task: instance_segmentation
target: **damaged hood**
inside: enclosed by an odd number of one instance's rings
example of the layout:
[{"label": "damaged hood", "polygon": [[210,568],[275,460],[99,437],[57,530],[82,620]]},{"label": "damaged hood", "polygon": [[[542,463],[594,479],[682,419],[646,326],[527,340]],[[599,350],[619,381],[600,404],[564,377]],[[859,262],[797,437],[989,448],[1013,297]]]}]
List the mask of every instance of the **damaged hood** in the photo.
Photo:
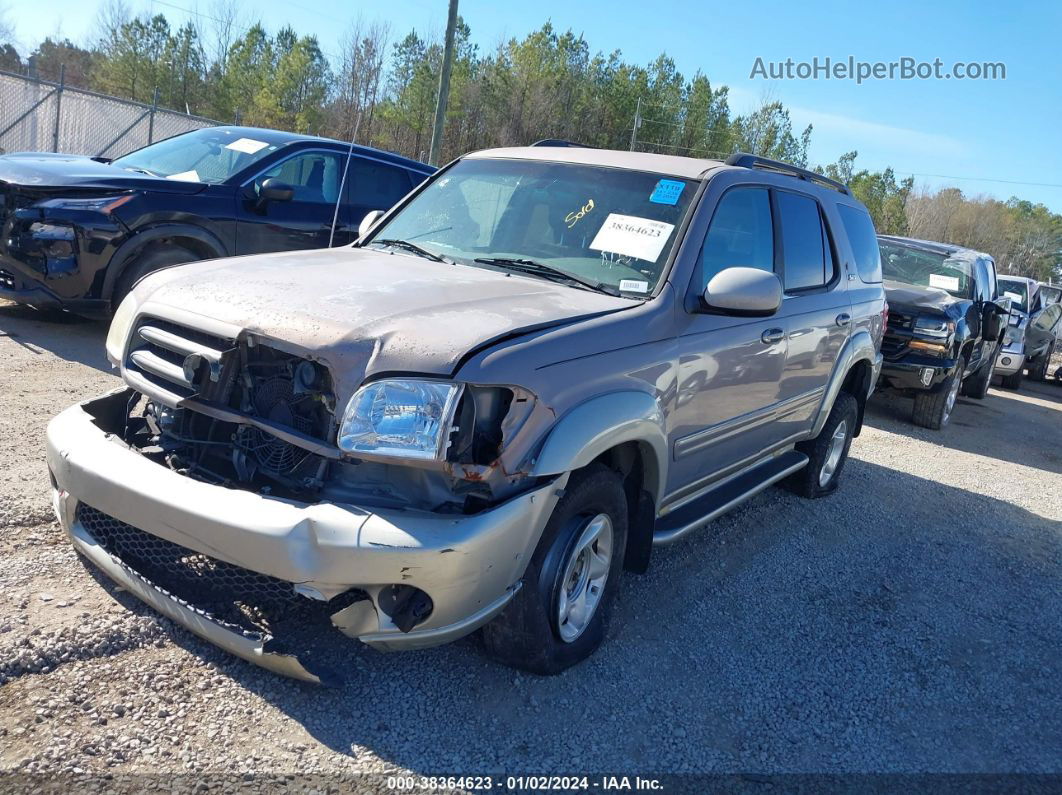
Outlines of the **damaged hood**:
[{"label": "damaged hood", "polygon": [[954,313],[953,308],[970,300],[959,298],[941,289],[933,287],[922,287],[886,280],[884,284],[887,299],[890,309],[908,314],[931,313],[950,315]]},{"label": "damaged hood", "polygon": [[192,194],[202,190],[207,186],[202,183],[171,180],[129,170],[84,156],[44,153],[17,153],[0,156],[0,182],[36,190],[58,189],[118,191],[127,190],[149,190],[161,192]]},{"label": "damaged hood", "polygon": [[313,251],[287,252],[193,263],[158,272],[141,281],[134,290],[143,313],[166,317],[170,308],[185,318],[196,315],[276,340],[330,366],[337,388],[351,393],[368,374],[387,372],[452,376],[467,353],[499,339],[635,307],[638,302],[524,276],[462,265],[452,265],[402,253],[348,247]]}]

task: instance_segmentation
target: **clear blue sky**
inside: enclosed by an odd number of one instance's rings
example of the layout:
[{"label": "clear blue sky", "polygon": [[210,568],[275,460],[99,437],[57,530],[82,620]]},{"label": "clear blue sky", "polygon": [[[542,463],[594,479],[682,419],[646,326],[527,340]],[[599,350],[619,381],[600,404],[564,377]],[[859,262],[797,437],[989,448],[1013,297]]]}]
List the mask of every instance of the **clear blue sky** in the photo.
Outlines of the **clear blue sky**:
[{"label": "clear blue sky", "polygon": [[[1062,62],[1059,50],[1062,3],[1043,1],[993,4],[896,0],[890,3],[858,4],[831,0],[807,3],[774,0],[714,2],[621,0],[581,2],[461,0],[460,11],[482,51],[507,38],[520,37],[550,19],[556,28],[582,33],[594,51],[620,49],[628,60],[645,64],[665,50],[687,76],[701,69],[715,85],[730,85],[734,111],[748,110],[766,94],[789,105],[798,128],[813,123],[812,162],[829,162],[851,148],[860,151],[857,166],[878,169],[891,164],[900,176],[913,173],[920,184],[960,186],[968,195],[1021,196],[1062,212]],[[415,27],[420,33],[440,34],[445,24],[446,0],[388,0],[384,3],[335,0],[238,0],[244,26],[259,17],[270,30],[289,23],[301,32],[316,33],[324,50],[334,52],[353,18],[390,23],[393,41]],[[846,60],[850,55],[861,61],[894,61],[908,55],[922,62],[940,58],[948,70],[954,62],[1005,62],[1006,80],[880,80],[858,84],[845,80],[766,80],[749,78],[757,56],[767,61],[809,61],[814,57]],[[92,36],[97,8],[96,0],[0,0],[23,51],[56,32],[80,42]],[[188,16],[174,6],[212,14],[213,0],[130,0],[133,11],[160,11],[176,22]]]}]

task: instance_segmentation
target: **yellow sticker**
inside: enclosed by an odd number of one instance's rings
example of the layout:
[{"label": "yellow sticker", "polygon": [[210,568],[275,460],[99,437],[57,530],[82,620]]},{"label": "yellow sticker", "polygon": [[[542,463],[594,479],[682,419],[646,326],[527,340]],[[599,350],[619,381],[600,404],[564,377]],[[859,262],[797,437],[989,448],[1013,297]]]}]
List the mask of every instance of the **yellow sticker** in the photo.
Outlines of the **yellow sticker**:
[{"label": "yellow sticker", "polygon": [[568,229],[572,228],[588,213],[594,209],[594,203],[593,199],[589,199],[586,204],[577,211],[567,214],[564,219]]}]

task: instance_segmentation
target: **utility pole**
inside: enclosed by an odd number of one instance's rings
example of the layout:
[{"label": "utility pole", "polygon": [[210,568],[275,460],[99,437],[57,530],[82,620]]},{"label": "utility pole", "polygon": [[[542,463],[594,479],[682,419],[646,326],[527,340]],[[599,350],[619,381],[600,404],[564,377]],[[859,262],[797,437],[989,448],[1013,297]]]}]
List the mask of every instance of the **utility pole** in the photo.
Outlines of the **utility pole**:
[{"label": "utility pole", "polygon": [[453,57],[454,42],[457,22],[458,0],[449,0],[449,6],[448,17],[436,110],[428,160],[429,165],[437,166],[443,135]]},{"label": "utility pole", "polygon": [[637,100],[636,111],[632,131],[630,145],[630,151],[634,151],[636,146],[637,140],[636,138],[638,130],[641,124],[641,115],[640,110],[642,101],[640,97]]}]

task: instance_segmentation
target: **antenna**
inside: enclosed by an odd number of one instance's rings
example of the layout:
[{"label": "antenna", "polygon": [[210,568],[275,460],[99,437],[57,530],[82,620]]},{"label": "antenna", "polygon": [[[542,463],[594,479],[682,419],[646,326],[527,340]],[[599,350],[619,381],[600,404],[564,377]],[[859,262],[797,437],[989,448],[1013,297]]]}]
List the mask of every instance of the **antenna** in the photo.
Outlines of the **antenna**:
[{"label": "antenna", "polygon": [[343,199],[348,170],[357,134],[360,126],[361,116],[362,115],[360,109],[355,122],[347,155],[344,166],[334,211],[329,237],[328,248],[333,247],[334,235],[338,219],[339,210]]}]

